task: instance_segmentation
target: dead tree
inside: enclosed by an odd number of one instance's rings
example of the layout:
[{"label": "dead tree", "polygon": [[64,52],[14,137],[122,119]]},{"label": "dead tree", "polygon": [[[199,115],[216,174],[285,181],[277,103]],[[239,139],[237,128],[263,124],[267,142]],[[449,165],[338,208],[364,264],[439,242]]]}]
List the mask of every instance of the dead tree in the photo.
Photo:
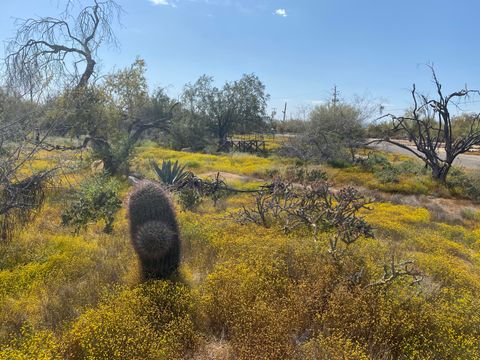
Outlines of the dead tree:
[{"label": "dead tree", "polygon": [[20,91],[25,95],[43,91],[49,86],[53,86],[70,78],[70,85],[76,88],[85,87],[95,72],[96,62],[95,58],[100,45],[104,43],[116,45],[116,39],[111,25],[119,16],[121,12],[120,6],[113,0],[91,0],[92,4],[84,7],[74,16],[76,2],[68,1],[66,9],[59,18],[51,17],[33,18],[20,21],[15,38],[7,45],[6,68],[9,85]]},{"label": "dead tree", "polygon": [[469,115],[470,121],[468,130],[463,134],[458,136],[454,135],[452,127],[454,119],[450,111],[451,106],[458,108],[461,101],[473,95],[480,95],[480,91],[465,89],[444,95],[441,85],[432,66],[429,66],[436,89],[437,99],[432,99],[422,94],[418,93],[414,84],[411,93],[413,101],[413,108],[409,114],[404,116],[397,116],[390,114],[382,116],[391,118],[394,133],[405,133],[415,146],[411,147],[395,139],[389,137],[376,141],[390,143],[410,152],[422,161],[432,172],[432,177],[442,183],[446,183],[447,176],[455,159],[461,154],[468,152],[473,146],[480,143],[480,113]]},{"label": "dead tree", "polygon": [[39,137],[38,141],[33,141],[33,128],[28,120],[38,115],[35,109],[30,112],[17,113],[12,104],[4,100],[0,104],[0,240],[9,240],[15,232],[30,221],[45,200],[45,188],[57,169],[53,168],[45,171],[37,171],[30,168],[30,164],[40,150],[45,137]]}]

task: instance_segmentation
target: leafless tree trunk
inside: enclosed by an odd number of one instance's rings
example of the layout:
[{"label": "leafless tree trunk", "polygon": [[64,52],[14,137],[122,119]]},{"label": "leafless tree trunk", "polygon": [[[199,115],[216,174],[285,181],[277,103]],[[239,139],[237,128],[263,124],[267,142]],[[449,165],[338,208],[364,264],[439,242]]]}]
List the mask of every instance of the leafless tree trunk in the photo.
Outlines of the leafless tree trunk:
[{"label": "leafless tree trunk", "polygon": [[469,151],[473,145],[480,143],[480,114],[470,114],[470,125],[467,133],[461,136],[455,137],[452,130],[452,123],[454,119],[451,114],[450,107],[454,106],[458,107],[460,102],[472,95],[480,95],[480,90],[470,90],[466,88],[447,95],[443,94],[441,85],[432,66],[429,66],[436,89],[437,99],[433,99],[418,93],[414,84],[411,93],[413,101],[413,109],[410,114],[401,117],[390,114],[383,116],[392,118],[394,132],[404,132],[414,144],[414,149],[399,141],[388,137],[377,141],[393,144],[410,152],[424,162],[427,167],[431,169],[433,178],[444,183],[455,159],[459,155]]}]

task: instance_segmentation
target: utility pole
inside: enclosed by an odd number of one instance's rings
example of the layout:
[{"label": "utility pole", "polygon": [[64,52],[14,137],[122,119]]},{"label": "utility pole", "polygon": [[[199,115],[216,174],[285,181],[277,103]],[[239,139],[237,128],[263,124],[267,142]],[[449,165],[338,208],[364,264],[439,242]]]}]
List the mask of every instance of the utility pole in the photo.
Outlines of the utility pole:
[{"label": "utility pole", "polygon": [[287,102],[285,102],[285,104],[283,112],[283,122],[287,121],[286,120],[287,104]]},{"label": "utility pole", "polygon": [[334,85],[334,87],[332,91],[332,102],[335,109],[340,100],[339,99],[339,92],[337,88],[337,85]]},{"label": "utility pole", "polygon": [[333,110],[334,118],[336,121],[337,111],[337,105],[339,102],[339,93],[337,87],[336,83],[332,91],[332,98]]}]

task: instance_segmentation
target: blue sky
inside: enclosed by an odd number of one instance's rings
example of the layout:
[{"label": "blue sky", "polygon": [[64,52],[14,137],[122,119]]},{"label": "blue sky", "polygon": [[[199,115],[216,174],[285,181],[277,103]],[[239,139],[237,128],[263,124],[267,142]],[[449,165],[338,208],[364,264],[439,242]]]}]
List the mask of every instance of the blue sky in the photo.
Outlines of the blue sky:
[{"label": "blue sky", "polygon": [[[137,55],[145,59],[148,66],[148,76],[151,86],[168,87],[170,95],[177,96],[185,83],[194,81],[202,74],[213,75],[219,84],[239,78],[244,73],[256,73],[266,85],[271,97],[270,107],[280,109],[287,100],[289,104],[288,114],[295,114],[300,106],[309,106],[326,100],[334,83],[338,86],[343,98],[347,100],[356,94],[383,100],[387,111],[398,112],[409,106],[409,89],[414,81],[424,92],[433,93],[429,71],[423,64],[434,63],[445,91],[461,89],[466,83],[472,88],[480,88],[480,29],[477,18],[480,11],[480,2],[476,0],[447,1],[443,0],[290,0],[118,0],[126,12],[122,16],[123,27],[116,29],[121,49],[103,49],[101,53],[103,73],[130,65]],[[14,19],[58,14],[60,0],[33,0],[3,1],[0,16],[0,39],[6,40],[14,34]],[[478,103],[471,103],[467,107],[476,107]]]}]

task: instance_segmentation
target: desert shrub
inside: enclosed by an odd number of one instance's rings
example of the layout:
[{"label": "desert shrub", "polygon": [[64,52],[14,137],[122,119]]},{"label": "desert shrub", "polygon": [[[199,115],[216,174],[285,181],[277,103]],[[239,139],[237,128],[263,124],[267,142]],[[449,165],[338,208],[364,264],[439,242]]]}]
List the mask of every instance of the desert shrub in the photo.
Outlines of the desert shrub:
[{"label": "desert shrub", "polygon": [[286,264],[282,258],[275,259],[275,255],[280,255],[275,250],[269,255],[262,252],[254,255],[250,253],[239,254],[240,259],[229,261],[215,268],[213,273],[209,275],[202,286],[202,304],[207,317],[208,327],[217,337],[223,336],[231,343],[235,359],[263,359],[267,358],[278,359],[292,358],[295,352],[295,335],[299,329],[299,320],[298,315],[302,311],[297,311],[292,307],[294,294],[292,284],[288,278]]},{"label": "desert shrub", "polygon": [[101,174],[85,180],[81,185],[79,190],[75,191],[73,195],[73,200],[69,207],[62,212],[62,225],[67,226],[73,226],[77,234],[81,229],[86,227],[89,223],[101,220],[105,221],[104,233],[111,233],[113,229],[114,216],[121,207],[122,202],[118,196],[118,192],[120,185],[118,181],[110,177],[106,174]]},{"label": "desert shrub", "polygon": [[291,182],[298,183],[312,183],[318,181],[327,180],[327,174],[323,170],[319,169],[311,169],[311,170],[304,166],[289,166],[285,171],[285,179]]},{"label": "desert shrub", "polygon": [[36,331],[27,327],[23,327],[21,338],[15,338],[8,343],[9,344],[0,345],[0,359],[11,360],[26,360],[30,359],[53,360],[61,360],[61,345],[52,332],[48,331]]},{"label": "desert shrub", "polygon": [[267,169],[265,174],[267,179],[273,179],[280,175],[280,171],[277,169]]},{"label": "desert shrub", "polygon": [[302,182],[304,178],[305,174],[305,168],[300,166],[289,166],[285,171],[285,178],[292,182]]},{"label": "desert shrub", "polygon": [[468,198],[475,201],[480,201],[480,172],[476,171],[473,171],[469,173],[466,173],[458,169],[453,168],[450,172],[447,184],[453,194],[457,194]]},{"label": "desert shrub", "polygon": [[255,206],[250,208],[245,207],[233,217],[240,223],[247,223],[252,222],[267,227],[278,224],[287,233],[300,229],[309,229],[316,240],[321,234],[326,233],[330,235],[329,244],[329,252],[335,258],[344,251],[339,248],[350,245],[362,237],[373,237],[372,229],[359,213],[360,209],[366,209],[370,201],[351,187],[344,188],[337,192],[332,191],[331,184],[323,179],[307,185],[296,186],[277,178],[273,183],[264,186],[263,190],[257,193],[254,198]]},{"label": "desert shrub", "polygon": [[428,170],[421,162],[412,160],[405,160],[395,165],[396,169],[402,174],[421,175],[426,175],[428,174]]},{"label": "desert shrub", "polygon": [[364,122],[368,116],[364,111],[357,106],[335,101],[327,104],[317,106],[310,112],[309,121],[305,123],[305,127],[303,132],[285,142],[280,150],[280,154],[299,158],[305,160],[328,161],[333,161],[337,165],[341,164],[345,165],[354,161],[356,153],[364,144],[366,134],[364,126]]},{"label": "desert shrub", "polygon": [[374,171],[377,167],[381,167],[382,168],[390,165],[390,163],[386,156],[382,154],[376,153],[372,153],[367,156],[367,158],[359,159],[357,161],[362,169],[366,170],[367,171]]},{"label": "desert shrub", "polygon": [[[365,158],[361,158],[357,160],[360,169],[373,174],[376,179],[383,185],[388,184],[396,184],[403,185],[403,181],[402,176],[407,175],[415,176],[416,182],[418,182],[418,177],[427,174],[425,167],[420,162],[412,160],[407,160],[395,163],[390,162],[385,155],[377,153],[371,153]],[[394,189],[398,189],[400,192],[404,192],[399,186],[395,186]],[[382,190],[390,190],[383,187],[381,187]],[[414,184],[408,184],[409,187]]]},{"label": "desert shrub", "polygon": [[166,185],[169,190],[178,195],[179,201],[184,210],[195,210],[202,202],[206,198],[211,199],[216,207],[218,202],[225,199],[237,190],[228,186],[224,179],[221,177],[219,171],[214,178],[210,178],[202,179],[196,176],[193,172],[185,170],[185,165],[179,165],[178,160],[174,163],[169,160],[163,162],[161,168],[152,160],[152,166],[159,180]]},{"label": "desert shrub", "polygon": [[399,170],[395,167],[389,165],[375,170],[374,173],[375,176],[380,182],[384,184],[389,183],[399,183],[400,179],[399,178],[400,174]]},{"label": "desert shrub", "polygon": [[7,176],[11,170],[1,168],[8,166],[8,162],[0,158],[0,172],[4,178],[0,187],[0,240],[10,240],[16,232],[30,222],[38,212],[45,200],[46,196],[46,189],[49,182],[53,175],[53,171],[43,171],[28,177],[19,181],[11,181]]},{"label": "desert shrub", "polygon": [[309,340],[301,346],[300,352],[302,358],[311,360],[316,359],[342,360],[346,359],[355,360],[367,360],[371,359],[362,345],[354,342],[337,334],[333,334],[329,335],[319,335]]},{"label": "desert shrub", "polygon": [[350,162],[344,159],[331,159],[327,161],[327,163],[328,165],[334,168],[343,169],[351,167],[352,165]]},{"label": "desert shrub", "polygon": [[467,220],[478,220],[479,218],[479,213],[476,209],[470,208],[463,208],[460,213],[461,217]]},{"label": "desert shrub", "polygon": [[158,281],[145,284],[132,290],[124,289],[109,296],[96,308],[88,310],[76,321],[66,335],[64,357],[70,359],[183,359],[189,351],[195,347],[198,339],[196,335],[193,320],[194,299],[189,289],[183,285],[162,281]]},{"label": "desert shrub", "polygon": [[403,161],[399,163],[391,163],[384,155],[374,154],[360,162],[360,166],[362,169],[373,173],[376,179],[378,179],[381,184],[400,184],[402,175],[410,175],[415,177],[426,174],[426,169],[421,163],[411,160]]},{"label": "desert shrub", "polygon": [[197,189],[191,188],[185,188],[177,192],[178,200],[180,204],[184,210],[190,210],[190,211],[194,210],[201,204],[202,200],[202,199],[201,195]]}]

